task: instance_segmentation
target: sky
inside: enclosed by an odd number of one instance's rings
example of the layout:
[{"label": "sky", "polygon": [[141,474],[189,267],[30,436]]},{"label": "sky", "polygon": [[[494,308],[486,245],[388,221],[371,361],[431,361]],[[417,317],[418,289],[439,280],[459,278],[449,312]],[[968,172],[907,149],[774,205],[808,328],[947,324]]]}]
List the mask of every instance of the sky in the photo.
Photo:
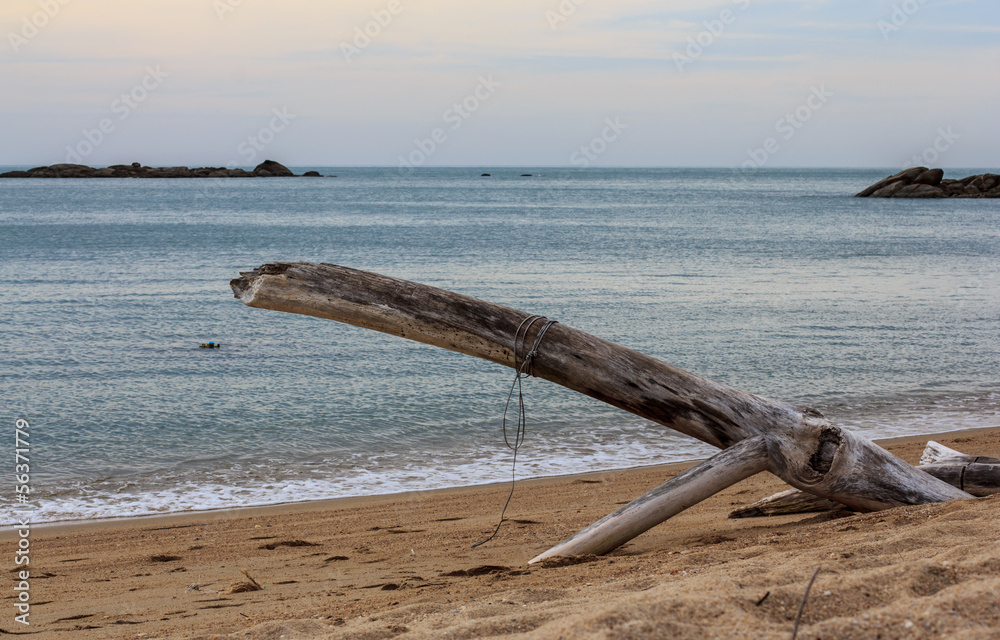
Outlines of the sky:
[{"label": "sky", "polygon": [[349,2],[286,0],[4,0],[0,8],[0,165],[41,165],[68,161],[97,166],[138,161],[151,166],[253,166],[268,157],[290,166],[523,166],[902,167],[915,165],[990,168],[1000,166],[1000,3],[995,0],[494,0],[361,0]]}]

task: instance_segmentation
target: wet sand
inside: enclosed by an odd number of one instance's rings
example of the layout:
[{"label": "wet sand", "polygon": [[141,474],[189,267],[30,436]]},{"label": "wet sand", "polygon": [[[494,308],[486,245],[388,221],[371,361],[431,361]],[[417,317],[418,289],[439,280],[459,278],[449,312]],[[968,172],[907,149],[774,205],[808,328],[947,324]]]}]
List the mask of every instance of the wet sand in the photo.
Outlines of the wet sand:
[{"label": "wet sand", "polygon": [[[245,638],[471,638],[519,636],[534,638],[789,638],[805,587],[816,568],[821,568],[805,608],[799,638],[1000,638],[1000,496],[864,514],[845,512],[728,520],[729,511],[787,487],[777,478],[764,473],[733,486],[605,556],[559,566],[526,565],[529,559],[689,466],[682,464],[519,482],[502,528],[493,541],[472,550],[496,526],[509,484],[259,508],[69,525],[36,526],[31,530],[30,627],[14,622],[16,594],[8,588],[0,630],[43,638]],[[882,445],[915,464],[928,438],[970,454],[1000,456],[1000,428],[887,440]],[[12,560],[18,535],[9,529],[0,536]]]}]

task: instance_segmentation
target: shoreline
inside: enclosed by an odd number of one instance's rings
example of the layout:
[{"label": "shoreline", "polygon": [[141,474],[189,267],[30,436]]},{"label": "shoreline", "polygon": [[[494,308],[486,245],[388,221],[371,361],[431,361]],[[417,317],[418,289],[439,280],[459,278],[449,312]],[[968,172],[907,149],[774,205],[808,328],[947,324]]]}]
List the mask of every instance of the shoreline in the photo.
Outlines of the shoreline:
[{"label": "shoreline", "polygon": [[[510,482],[510,453],[486,440],[453,437],[451,449],[420,448],[410,452],[389,448],[378,451],[363,446],[346,457],[327,452],[304,458],[254,460],[244,456],[217,464],[200,457],[146,468],[142,473],[112,472],[101,478],[81,472],[40,477],[34,516],[40,524],[52,525],[151,517],[311,502],[371,495],[381,495]],[[532,447],[518,462],[518,479],[539,478],[613,469],[641,468],[707,458],[715,454],[713,447],[670,431],[653,423],[633,420],[624,427],[574,425],[556,453]],[[996,391],[980,389],[963,393],[947,393],[933,399],[828,408],[826,412],[836,424],[879,441],[889,436],[894,438],[948,433],[958,430],[1000,426],[1000,405]],[[0,531],[17,523],[12,517],[0,524]]]},{"label": "shoreline", "polygon": [[[726,518],[730,511],[786,487],[772,474],[758,474],[707,499],[604,556],[528,566],[526,561],[672,476],[691,462],[521,481],[497,536],[486,545],[470,548],[495,530],[509,486],[503,484],[74,524],[31,527],[30,630],[46,637],[89,640],[148,638],[262,640],[283,636],[303,639],[364,638],[517,637],[538,638],[676,637],[684,640],[746,637],[787,639],[805,587],[817,566],[822,567],[803,619],[803,637],[869,638],[882,637],[986,637],[1000,622],[1000,496],[897,508],[863,515],[842,511],[740,519]],[[1000,456],[1000,426],[882,440],[887,449],[911,463],[918,460],[928,438],[970,454]],[[8,547],[18,533],[0,533]],[[14,632],[11,614],[0,630]]]},{"label": "shoreline", "polygon": [[[291,512],[324,510],[335,508],[361,506],[366,503],[388,500],[405,500],[417,496],[430,496],[486,489],[510,487],[510,480],[478,484],[355,496],[349,496],[259,505],[173,512],[135,516],[127,516],[81,520],[52,521],[33,524],[34,528],[48,533],[60,531],[119,524],[123,526],[147,522],[172,522],[173,520],[230,514],[234,517],[251,517],[257,515],[283,515]],[[517,479],[517,487],[562,480],[569,481],[584,480],[609,474],[656,472],[676,474],[705,459],[697,458],[683,461],[592,471]],[[952,431],[874,439],[878,445],[921,443],[925,445],[928,440],[936,440],[990,432],[1000,427],[963,428]],[[17,525],[0,525],[0,540],[16,529]]]}]

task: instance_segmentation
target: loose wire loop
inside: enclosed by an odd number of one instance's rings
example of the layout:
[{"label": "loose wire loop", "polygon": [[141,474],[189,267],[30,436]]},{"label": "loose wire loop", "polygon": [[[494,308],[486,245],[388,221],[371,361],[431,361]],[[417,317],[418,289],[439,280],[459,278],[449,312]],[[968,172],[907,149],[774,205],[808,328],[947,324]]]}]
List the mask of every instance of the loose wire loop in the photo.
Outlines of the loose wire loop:
[{"label": "loose wire loop", "polygon": [[[499,531],[514,491],[516,478],[516,464],[518,451],[524,441],[526,432],[526,415],[523,395],[522,380],[533,375],[533,363],[543,338],[550,327],[557,322],[538,315],[531,315],[524,319],[518,327],[514,337],[513,354],[515,376],[505,404],[502,421],[502,432],[505,446],[513,452],[511,489],[502,510],[499,522],[491,535],[482,541],[472,544],[472,549],[491,541]],[[512,442],[507,429],[507,415],[516,389],[518,398],[517,423]],[[526,351],[527,337],[532,327],[538,322],[544,322],[534,340],[530,349]]]}]

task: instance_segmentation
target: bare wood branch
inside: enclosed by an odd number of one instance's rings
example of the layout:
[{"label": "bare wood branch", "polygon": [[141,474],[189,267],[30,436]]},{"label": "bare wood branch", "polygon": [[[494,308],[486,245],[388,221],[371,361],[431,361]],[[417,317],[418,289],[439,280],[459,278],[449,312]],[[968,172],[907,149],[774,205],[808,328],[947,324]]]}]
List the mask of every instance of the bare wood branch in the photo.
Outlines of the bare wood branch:
[{"label": "bare wood branch", "polygon": [[[327,264],[283,263],[263,266],[230,282],[236,296],[248,306],[320,317],[394,335],[470,355],[510,367],[514,366],[512,345],[520,323],[531,314],[448,291],[382,275]],[[755,425],[773,423],[797,424],[798,412],[789,404],[768,401],[689,372],[559,323],[550,327],[534,364],[533,374],[644,417],[721,448],[756,434]],[[530,346],[535,337],[534,331],[526,341]]]},{"label": "bare wood branch", "polygon": [[737,482],[767,469],[768,463],[767,445],[763,437],[759,436],[743,441],[694,466],[598,521],[556,546],[530,560],[529,564],[557,556],[601,555],[614,549],[660,523]]},{"label": "bare wood branch", "polygon": [[[868,440],[831,424],[817,411],[767,399],[724,385],[560,323],[551,326],[534,360],[531,373],[723,449],[760,436],[768,454],[768,469],[796,488],[864,511],[970,497],[961,491],[909,465]],[[231,282],[232,291],[248,306],[326,318],[453,350],[507,366],[514,366],[513,345],[520,325],[530,314],[433,287],[385,276],[327,264],[284,263],[264,265]],[[541,326],[530,327],[524,342],[531,345]]]}]

